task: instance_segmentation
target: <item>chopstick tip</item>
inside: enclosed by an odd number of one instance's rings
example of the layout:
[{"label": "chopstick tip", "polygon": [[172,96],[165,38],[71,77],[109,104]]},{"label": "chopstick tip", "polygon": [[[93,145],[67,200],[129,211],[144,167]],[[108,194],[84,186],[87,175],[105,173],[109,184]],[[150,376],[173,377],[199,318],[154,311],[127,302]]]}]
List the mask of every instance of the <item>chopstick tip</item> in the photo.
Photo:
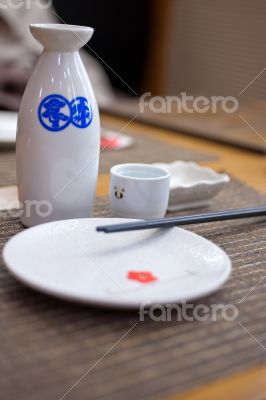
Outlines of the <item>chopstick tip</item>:
[{"label": "chopstick tip", "polygon": [[96,228],[97,233],[98,232],[102,232],[106,233],[106,231],[104,227],[99,226],[97,227]]}]

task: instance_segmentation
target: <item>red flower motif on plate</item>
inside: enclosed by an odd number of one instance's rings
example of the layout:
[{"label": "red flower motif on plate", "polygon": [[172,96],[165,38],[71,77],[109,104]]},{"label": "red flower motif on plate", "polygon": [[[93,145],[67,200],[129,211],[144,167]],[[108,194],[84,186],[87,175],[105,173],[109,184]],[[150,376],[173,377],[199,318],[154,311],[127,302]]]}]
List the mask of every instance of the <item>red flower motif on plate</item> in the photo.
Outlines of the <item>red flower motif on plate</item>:
[{"label": "red flower motif on plate", "polygon": [[152,272],[146,271],[129,271],[127,275],[127,278],[131,280],[135,280],[141,283],[145,283],[144,284],[156,281],[158,278],[154,276]]}]

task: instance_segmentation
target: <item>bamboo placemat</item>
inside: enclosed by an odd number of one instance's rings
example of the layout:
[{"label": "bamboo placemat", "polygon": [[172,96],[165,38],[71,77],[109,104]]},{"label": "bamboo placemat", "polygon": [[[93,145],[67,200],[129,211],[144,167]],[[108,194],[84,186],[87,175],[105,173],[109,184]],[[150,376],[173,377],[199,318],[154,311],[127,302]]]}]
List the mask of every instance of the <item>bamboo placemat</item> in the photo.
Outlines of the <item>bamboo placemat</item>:
[{"label": "bamboo placemat", "polygon": [[0,153],[0,187],[7,186],[15,185],[16,183],[16,164],[15,151],[13,150],[6,150],[8,151],[1,150]]},{"label": "bamboo placemat", "polygon": [[[208,320],[204,322],[177,322],[173,315],[173,320],[168,322],[140,321],[137,313],[105,310],[68,304],[27,289],[15,281],[5,270],[1,260],[0,269],[0,378],[1,398],[8,400],[44,400],[51,399],[96,400],[155,399],[168,394],[175,393],[266,361],[265,301],[266,297],[265,245],[266,241],[265,219],[250,219],[240,221],[215,223],[193,226],[189,228],[218,244],[229,254],[233,263],[233,274],[221,290],[209,297],[199,300],[196,304],[235,304],[239,310],[239,320],[228,322],[218,314],[216,322]],[[232,181],[213,203],[212,209],[248,206],[265,203],[266,197],[236,181]],[[0,222],[0,248],[12,236],[23,229],[16,217],[1,217]],[[101,198],[96,201],[95,216],[109,216],[107,199]],[[66,396],[61,397],[81,378]],[[245,329],[251,332],[251,337]],[[246,328],[240,327],[239,322]]]}]

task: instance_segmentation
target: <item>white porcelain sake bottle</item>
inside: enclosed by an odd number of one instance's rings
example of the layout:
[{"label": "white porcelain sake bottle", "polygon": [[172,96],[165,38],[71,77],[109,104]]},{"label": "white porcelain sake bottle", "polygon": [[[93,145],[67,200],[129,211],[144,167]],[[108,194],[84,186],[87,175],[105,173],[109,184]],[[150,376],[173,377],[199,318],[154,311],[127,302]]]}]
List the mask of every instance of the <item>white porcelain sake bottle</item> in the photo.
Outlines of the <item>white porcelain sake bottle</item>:
[{"label": "white porcelain sake bottle", "polygon": [[30,27],[32,34],[43,46],[44,50],[28,83],[21,105],[18,120],[16,153],[17,151],[17,177],[19,200],[22,206],[21,217],[22,223],[27,227],[56,220],[87,217],[91,216],[97,181],[100,146],[100,126],[98,109],[94,93],[88,76],[78,51],[83,46],[87,43],[93,34],[93,29],[88,27],[54,24],[37,24]]}]

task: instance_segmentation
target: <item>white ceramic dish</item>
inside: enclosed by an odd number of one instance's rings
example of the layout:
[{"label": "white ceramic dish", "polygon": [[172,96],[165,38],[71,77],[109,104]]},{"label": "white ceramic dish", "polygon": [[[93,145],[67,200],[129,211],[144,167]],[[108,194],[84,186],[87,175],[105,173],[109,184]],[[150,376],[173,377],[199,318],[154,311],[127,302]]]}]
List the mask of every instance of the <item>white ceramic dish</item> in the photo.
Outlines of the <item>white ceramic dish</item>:
[{"label": "white ceramic dish", "polygon": [[[166,304],[192,300],[207,295],[216,290],[228,279],[231,269],[231,263],[229,257],[218,246],[195,234],[179,228],[175,228],[164,230],[151,230],[107,235],[95,232],[95,227],[99,225],[131,221],[123,219],[78,219],[48,223],[26,230],[12,238],[6,245],[3,252],[4,261],[9,271],[20,281],[32,288],[53,296],[81,303],[122,308],[138,308],[142,305],[153,304]],[[147,271],[158,279],[145,284],[138,281],[128,280],[127,275],[131,271]]]},{"label": "white ceramic dish", "polygon": [[1,111],[0,114],[0,143],[5,144],[15,144],[16,138],[16,132],[17,120],[18,114],[15,112],[9,112]]},{"label": "white ceramic dish", "polygon": [[220,174],[209,168],[201,166],[193,162],[187,162],[178,161],[168,164],[159,163],[153,164],[166,170],[170,175],[170,192],[168,208],[169,211],[175,211],[204,206],[209,204],[212,198],[220,192],[220,191],[230,180],[229,176],[225,174]]}]

